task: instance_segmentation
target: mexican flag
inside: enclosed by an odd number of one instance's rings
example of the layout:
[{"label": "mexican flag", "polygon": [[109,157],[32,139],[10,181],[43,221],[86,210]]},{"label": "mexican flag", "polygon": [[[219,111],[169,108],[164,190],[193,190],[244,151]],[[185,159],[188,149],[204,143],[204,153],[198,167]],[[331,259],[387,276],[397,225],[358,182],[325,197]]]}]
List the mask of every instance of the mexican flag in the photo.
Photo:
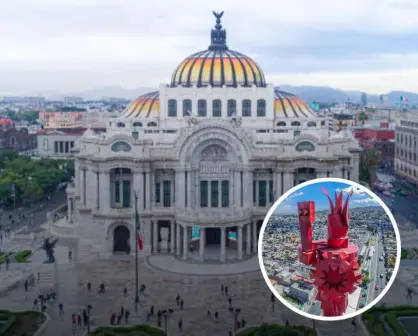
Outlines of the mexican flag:
[{"label": "mexican flag", "polygon": [[137,210],[135,215],[136,219],[136,223],[137,237],[137,242],[138,246],[141,251],[143,250],[143,243],[141,231],[139,216],[138,212]]}]

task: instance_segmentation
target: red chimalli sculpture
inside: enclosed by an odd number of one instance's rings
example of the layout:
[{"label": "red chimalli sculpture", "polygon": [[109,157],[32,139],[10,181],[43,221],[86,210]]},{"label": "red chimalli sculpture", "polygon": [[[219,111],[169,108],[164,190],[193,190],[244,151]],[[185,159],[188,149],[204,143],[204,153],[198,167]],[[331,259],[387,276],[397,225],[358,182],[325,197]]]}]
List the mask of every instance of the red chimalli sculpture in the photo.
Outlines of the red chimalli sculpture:
[{"label": "red chimalli sculpture", "polygon": [[315,267],[310,273],[311,278],[314,279],[317,290],[317,300],[321,301],[321,306],[324,316],[342,316],[348,307],[348,294],[352,293],[355,289],[355,285],[361,283],[361,275],[359,271],[358,258],[358,246],[348,242],[349,216],[348,208],[352,190],[343,205],[343,192],[335,193],[335,203],[334,205],[326,189],[322,188],[330,203],[331,212],[328,216],[328,240],[313,241],[312,234],[312,226],[315,219],[315,202],[311,201],[303,202],[298,202],[298,214],[301,237],[301,243],[298,247],[299,259],[301,263]]}]

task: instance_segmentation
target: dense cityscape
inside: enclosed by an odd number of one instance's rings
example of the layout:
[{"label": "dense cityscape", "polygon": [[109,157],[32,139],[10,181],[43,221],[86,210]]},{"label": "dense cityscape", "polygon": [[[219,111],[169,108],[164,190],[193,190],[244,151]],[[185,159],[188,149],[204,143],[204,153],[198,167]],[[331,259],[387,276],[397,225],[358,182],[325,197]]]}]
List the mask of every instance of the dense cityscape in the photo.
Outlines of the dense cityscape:
[{"label": "dense cityscape", "polygon": [[[396,239],[393,227],[383,208],[379,206],[370,207],[354,208],[350,210],[350,221],[349,236],[350,242],[356,244],[359,248],[359,258],[362,276],[362,284],[349,297],[349,307],[345,313],[351,313],[369,304],[377,297],[387,284],[392,274],[395,264],[397,253]],[[298,215],[284,215],[274,214],[270,219],[266,227],[263,238],[263,260],[265,269],[270,281],[281,297],[300,309],[314,315],[321,315],[320,303],[316,299],[316,289],[309,275],[310,268],[300,263],[298,259],[297,247],[300,242],[300,232]],[[327,216],[330,211],[316,211],[316,220],[313,225],[313,240],[320,240],[327,236]]]}]

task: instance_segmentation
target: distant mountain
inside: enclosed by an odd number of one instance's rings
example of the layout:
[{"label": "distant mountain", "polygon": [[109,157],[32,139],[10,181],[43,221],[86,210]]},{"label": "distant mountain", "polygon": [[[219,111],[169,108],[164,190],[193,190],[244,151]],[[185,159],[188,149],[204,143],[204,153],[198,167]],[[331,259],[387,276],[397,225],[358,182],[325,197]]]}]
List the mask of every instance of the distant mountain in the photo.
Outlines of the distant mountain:
[{"label": "distant mountain", "polygon": [[[292,86],[283,84],[277,87],[279,89],[296,95],[308,103],[315,101],[326,103],[330,102],[343,103],[349,101],[360,104],[362,91],[352,90],[344,90],[321,86]],[[125,89],[119,86],[103,86],[84,91],[76,92],[65,94],[48,94],[47,98],[51,100],[62,100],[66,96],[73,96],[82,97],[86,100],[99,100],[105,97],[125,98],[130,100],[135,98],[142,94],[153,91],[158,90],[158,88],[149,88]],[[415,93],[403,91],[391,91],[391,92],[383,94],[388,96],[388,103],[392,103],[398,101],[400,96],[408,97],[410,103],[418,103],[418,93]],[[380,95],[374,94],[368,94],[368,103],[380,103]]]}]

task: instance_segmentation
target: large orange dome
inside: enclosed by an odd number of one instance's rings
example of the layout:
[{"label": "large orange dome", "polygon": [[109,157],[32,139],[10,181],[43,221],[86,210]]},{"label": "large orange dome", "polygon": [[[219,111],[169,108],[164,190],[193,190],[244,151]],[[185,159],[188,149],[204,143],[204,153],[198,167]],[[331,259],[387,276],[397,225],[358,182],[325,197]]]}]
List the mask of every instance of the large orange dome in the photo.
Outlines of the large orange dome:
[{"label": "large orange dome", "polygon": [[211,44],[207,50],[198,52],[186,58],[175,70],[172,76],[171,87],[183,86],[188,87],[196,85],[199,87],[206,86],[221,87],[225,85],[230,87],[245,86],[253,86],[262,87],[266,86],[265,78],[263,73],[259,66],[249,57],[241,53],[229,49],[226,43],[226,31],[222,27],[220,20],[223,14],[213,13],[217,19],[215,27],[211,32]]}]

